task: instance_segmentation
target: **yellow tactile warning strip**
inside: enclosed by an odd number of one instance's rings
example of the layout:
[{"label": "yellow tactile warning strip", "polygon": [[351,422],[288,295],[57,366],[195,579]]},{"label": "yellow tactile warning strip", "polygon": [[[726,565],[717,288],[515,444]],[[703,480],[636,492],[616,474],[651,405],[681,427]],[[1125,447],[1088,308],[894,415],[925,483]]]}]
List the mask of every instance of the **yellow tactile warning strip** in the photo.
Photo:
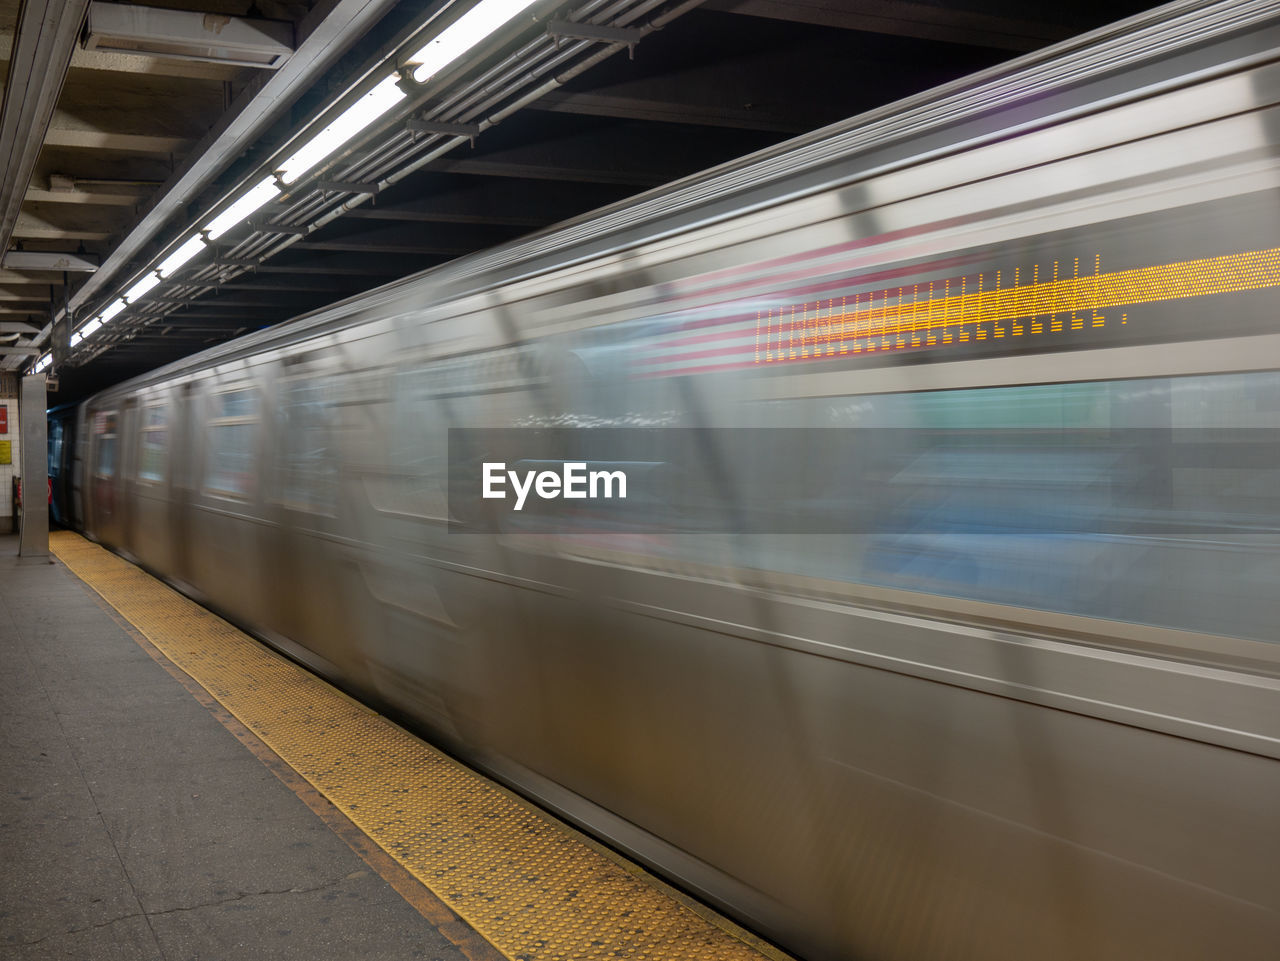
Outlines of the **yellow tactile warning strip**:
[{"label": "yellow tactile warning strip", "polygon": [[124,560],[72,533],[52,533],[51,546],[57,557],[109,603],[171,661],[189,675],[399,863],[509,959],[581,961],[622,958],[685,961],[784,957],[727,922],[674,895],[637,868],[627,867],[563,825],[437,751]]}]

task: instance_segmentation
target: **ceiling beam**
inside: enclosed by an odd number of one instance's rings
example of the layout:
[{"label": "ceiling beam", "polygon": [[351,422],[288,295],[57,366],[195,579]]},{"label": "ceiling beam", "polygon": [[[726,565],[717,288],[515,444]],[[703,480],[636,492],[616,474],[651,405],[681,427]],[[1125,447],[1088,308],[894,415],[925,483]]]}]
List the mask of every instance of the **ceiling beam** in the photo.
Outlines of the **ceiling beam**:
[{"label": "ceiling beam", "polygon": [[105,241],[111,237],[112,231],[101,224],[59,224],[29,211],[21,211],[10,233],[13,238],[19,239],[82,240]]},{"label": "ceiling beam", "polygon": [[190,140],[174,137],[119,133],[81,128],[51,127],[43,140],[47,146],[92,150],[108,150],[142,154],[168,155],[188,152],[193,144]]},{"label": "ceiling beam", "polygon": [[662,174],[627,170],[607,166],[593,167],[573,165],[527,162],[509,162],[481,159],[448,159],[435,162],[428,167],[434,172],[522,179],[613,184],[640,187],[657,186],[672,179]]},{"label": "ceiling beam", "polygon": [[[96,71],[203,80],[219,83],[233,81],[244,76],[247,69],[221,64],[162,59],[129,54],[82,50],[78,45],[71,59],[70,66],[73,71]],[[8,61],[12,56],[13,30],[0,29],[0,61]]]},{"label": "ceiling beam", "polygon": [[117,208],[93,207],[71,207],[56,204],[28,203],[22,208],[13,232],[15,237],[56,237],[76,239],[106,239],[121,230],[129,214]]},{"label": "ceiling beam", "polygon": [[773,0],[706,0],[703,9],[771,19],[811,24],[824,27],[863,31],[1022,52],[1034,50],[1071,36],[1077,31],[1060,25],[953,9],[905,0]]},{"label": "ceiling beam", "polygon": [[[903,65],[877,56],[875,46],[887,42],[852,36],[837,30],[802,31],[803,43],[794,38],[787,42],[699,56],[702,48],[688,34],[674,39],[676,66],[649,65],[645,60],[623,71],[619,60],[544,95],[531,106],[543,111],[644,121],[787,134],[805,132],[847,116],[865,106],[869,94],[880,103],[879,89],[888,75],[903,72]],[[718,26],[769,30],[764,24],[725,24],[726,16],[705,18]],[[849,49],[865,48],[865,56],[849,57]],[[795,70],[796,63],[805,63],[805,70]]]},{"label": "ceiling beam", "polygon": [[[312,282],[305,284],[286,284],[275,282],[238,282],[234,280],[229,282],[217,284],[208,284],[222,290],[259,291],[279,291],[301,293],[345,293],[354,292],[361,288],[348,285],[327,284],[318,282]],[[247,275],[242,275],[236,280],[247,280]],[[193,282],[193,284],[205,285],[204,281]]]},{"label": "ceiling beam", "polygon": [[259,275],[272,274],[298,275],[377,277],[394,277],[403,276],[404,272],[392,269],[380,269],[368,267],[312,266],[297,264],[282,264],[275,262],[267,262],[251,267],[251,272]]},{"label": "ceiling beam", "polygon": [[179,323],[170,318],[157,319],[147,326],[136,330],[130,342],[170,340],[180,338],[210,334],[224,334],[230,331],[257,326],[259,324],[242,320],[238,323],[232,324],[211,323],[208,319],[187,323]]},{"label": "ceiling beam", "polygon": [[564,90],[553,91],[529,106],[533,110],[636,120],[797,134],[810,130],[815,125],[798,118],[794,111],[787,115],[756,109],[750,106],[704,105],[676,102],[667,98],[651,99],[594,92],[577,93]]},{"label": "ceiling beam", "polygon": [[199,82],[172,80],[161,82],[145,77],[87,77],[73,72],[68,78],[50,125],[51,130],[80,130],[148,136],[178,138],[192,143],[206,133],[209,118],[218,116],[225,108],[225,94],[221,87]]},{"label": "ceiling beam", "polygon": [[248,327],[256,328],[278,323],[292,315],[275,316],[247,314],[242,313],[236,316],[213,314],[182,314],[177,314],[147,318],[144,324],[141,319],[131,328],[135,334],[142,331],[155,332],[165,329],[178,331],[193,329],[207,330],[221,332]]},{"label": "ceiling beam", "polygon": [[506,226],[537,228],[553,223],[560,218],[532,217],[498,211],[486,213],[449,212],[437,209],[430,202],[423,204],[388,206],[368,206],[356,208],[346,213],[346,217],[356,219],[426,223],[441,223]]},{"label": "ceiling beam", "polygon": [[352,236],[316,241],[303,241],[293,245],[293,249],[333,251],[348,251],[404,254],[439,257],[455,257],[477,250],[475,246],[416,244],[408,241],[378,240],[363,238],[357,234]]},{"label": "ceiling beam", "polygon": [[221,311],[201,308],[197,304],[195,308],[180,310],[167,315],[155,317],[152,322],[153,325],[184,325],[189,322],[228,321],[244,322],[272,317],[279,318],[279,312],[260,307],[257,311],[235,310]]},{"label": "ceiling beam", "polygon": [[222,308],[242,311],[246,310],[286,311],[291,309],[296,300],[286,297],[247,298],[240,296],[218,296],[216,289],[207,296],[181,300],[158,297],[149,299],[150,303],[170,306],[178,308],[200,309],[209,308],[213,309]]},{"label": "ceiling beam", "polygon": [[294,249],[360,251],[374,253],[402,253],[426,256],[451,257],[493,246],[513,238],[524,232],[522,228],[505,225],[473,225],[449,224],[426,230],[412,224],[401,223],[369,228],[363,222],[345,220],[329,225],[322,234],[313,235],[294,245]]},{"label": "ceiling beam", "polygon": [[20,15],[9,64],[8,81],[0,114],[0,155],[7,159],[0,177],[0,250],[7,250],[20,214],[20,209],[67,73],[89,0],[27,0],[19,6]]},{"label": "ceiling beam", "polygon": [[465,158],[445,158],[428,165],[427,170],[448,173],[639,187],[660,185],[759,148],[777,139],[761,132],[726,130],[716,138],[686,138],[677,150],[649,124],[622,121],[583,128],[581,123],[567,120],[555,125],[543,123],[537,140],[509,146],[496,146]]},{"label": "ceiling beam", "polygon": [[141,202],[140,192],[122,193],[77,190],[53,190],[29,188],[25,198],[30,202],[37,202],[86,205],[132,207],[138,206]]},{"label": "ceiling beam", "polygon": [[38,161],[33,185],[39,188],[49,187],[54,176],[70,178],[78,190],[96,190],[95,182],[100,182],[107,191],[115,189],[107,184],[136,182],[137,186],[149,193],[157,188],[171,173],[169,158],[156,155],[130,155],[111,152],[91,152],[70,148],[45,147]]},{"label": "ceiling beam", "polygon": [[47,289],[44,297],[27,296],[21,293],[5,290],[0,290],[0,303],[11,305],[20,303],[34,305],[34,309],[47,310],[50,302]]},{"label": "ceiling beam", "polygon": [[425,196],[411,197],[403,192],[399,195],[385,194],[372,203],[349,212],[346,216],[360,215],[356,219],[383,220],[536,229],[565,220],[580,213],[612,203],[631,193],[631,187],[609,184],[589,184],[578,181],[542,182],[535,191],[516,181],[497,177],[470,177],[431,173],[411,185],[430,192]]},{"label": "ceiling beam", "polygon": [[0,285],[9,286],[28,286],[35,285],[47,287],[51,285],[62,285],[62,272],[50,271],[35,271],[0,269]]}]

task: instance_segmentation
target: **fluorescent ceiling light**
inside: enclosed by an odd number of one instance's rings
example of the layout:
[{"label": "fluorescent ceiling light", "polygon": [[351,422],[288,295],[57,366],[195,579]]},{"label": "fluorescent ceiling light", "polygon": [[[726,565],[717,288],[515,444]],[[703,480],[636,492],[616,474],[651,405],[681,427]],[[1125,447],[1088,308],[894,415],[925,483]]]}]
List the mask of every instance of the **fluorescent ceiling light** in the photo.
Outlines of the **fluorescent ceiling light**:
[{"label": "fluorescent ceiling light", "polygon": [[414,71],[413,79],[421,84],[449,65],[538,0],[482,0],[477,5],[448,27],[426,45],[410,57],[408,62],[419,64]]},{"label": "fluorescent ceiling light", "polygon": [[73,335],[70,340],[70,347],[77,347],[83,340],[85,335],[81,330]]},{"label": "fluorescent ceiling light", "polygon": [[293,28],[288,22],[238,17],[211,16],[199,11],[186,11],[93,1],[89,6],[84,43],[85,49],[157,57],[204,61],[272,69],[280,67],[293,52]]},{"label": "fluorescent ceiling light", "polygon": [[124,310],[127,305],[123,299],[117,299],[101,312],[99,318],[102,324],[108,323]]},{"label": "fluorescent ceiling light", "polygon": [[93,318],[80,329],[79,334],[83,339],[91,336],[104,325],[100,319]]},{"label": "fluorescent ceiling light", "polygon": [[331,154],[350,141],[384,115],[407,96],[396,84],[398,78],[394,76],[385,79],[335,119],[279,166],[278,172],[282,181],[290,185]]},{"label": "fluorescent ceiling light", "polygon": [[159,284],[160,280],[154,272],[149,272],[142,277],[130,288],[125,292],[124,297],[130,303],[135,302],[140,299]]},{"label": "fluorescent ceiling light", "polygon": [[269,177],[259,183],[210,223],[207,229],[210,238],[217,239],[246,220],[264,205],[278,196],[280,192],[273,179]]},{"label": "fluorescent ceiling light", "polygon": [[39,360],[33,368],[33,373],[40,373],[48,367],[52,359],[51,354],[44,354]]},{"label": "fluorescent ceiling light", "polygon": [[[168,279],[203,251],[207,240],[216,240],[247,221],[253,214],[281,194],[281,185],[293,184],[328,157],[353,140],[407,98],[396,75],[385,78],[334,119],[282,163],[271,177],[266,177],[208,223],[202,234],[187,239],[152,272],[143,277],[123,295],[131,302],[140,299],[162,280]],[[416,65],[412,77],[420,83],[430,79],[539,0],[482,0],[411,56],[406,63]],[[134,42],[148,32],[159,34],[172,26],[173,39],[191,39],[192,32],[177,21],[165,19],[178,11],[95,2],[91,6],[88,34],[92,40],[85,48],[109,49],[107,24],[125,24],[119,33],[129,35],[124,46],[112,48],[140,52],[146,48]],[[128,306],[124,299],[115,301],[101,312],[99,326],[109,322]],[[215,60],[199,52],[174,53],[175,48],[161,44],[159,55],[180,55]],[[230,46],[231,35],[204,40],[213,46]],[[244,25],[260,23],[232,17],[237,31]],[[92,333],[87,324],[80,334],[82,339]],[[251,59],[242,62],[266,65]]]},{"label": "fluorescent ceiling light", "polygon": [[201,236],[197,234],[189,239],[160,264],[157,270],[163,278],[167,279],[202,251],[206,246]]}]

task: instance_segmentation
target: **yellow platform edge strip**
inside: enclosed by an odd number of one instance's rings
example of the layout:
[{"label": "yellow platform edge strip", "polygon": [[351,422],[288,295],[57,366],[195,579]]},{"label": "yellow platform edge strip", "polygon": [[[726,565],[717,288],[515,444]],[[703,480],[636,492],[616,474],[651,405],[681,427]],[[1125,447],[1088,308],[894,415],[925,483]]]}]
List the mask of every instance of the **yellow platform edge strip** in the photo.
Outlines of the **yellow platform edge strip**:
[{"label": "yellow platform edge strip", "polygon": [[768,958],[785,961],[785,955],[502,788],[476,774],[114,554],[71,532],[55,532],[49,537],[54,554],[176,666],[186,673],[403,867],[508,958],[565,961],[620,958],[689,961]]}]

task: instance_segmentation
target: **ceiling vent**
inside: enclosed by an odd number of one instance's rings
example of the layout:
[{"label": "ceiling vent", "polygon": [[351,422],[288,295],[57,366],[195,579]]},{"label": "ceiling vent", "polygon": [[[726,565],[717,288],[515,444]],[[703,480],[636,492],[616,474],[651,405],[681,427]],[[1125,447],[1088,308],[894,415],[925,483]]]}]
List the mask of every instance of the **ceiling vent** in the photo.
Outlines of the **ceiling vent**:
[{"label": "ceiling vent", "polygon": [[89,8],[83,46],[87,50],[176,59],[194,60],[269,69],[279,68],[293,52],[293,26],[286,22],[92,1]]}]

